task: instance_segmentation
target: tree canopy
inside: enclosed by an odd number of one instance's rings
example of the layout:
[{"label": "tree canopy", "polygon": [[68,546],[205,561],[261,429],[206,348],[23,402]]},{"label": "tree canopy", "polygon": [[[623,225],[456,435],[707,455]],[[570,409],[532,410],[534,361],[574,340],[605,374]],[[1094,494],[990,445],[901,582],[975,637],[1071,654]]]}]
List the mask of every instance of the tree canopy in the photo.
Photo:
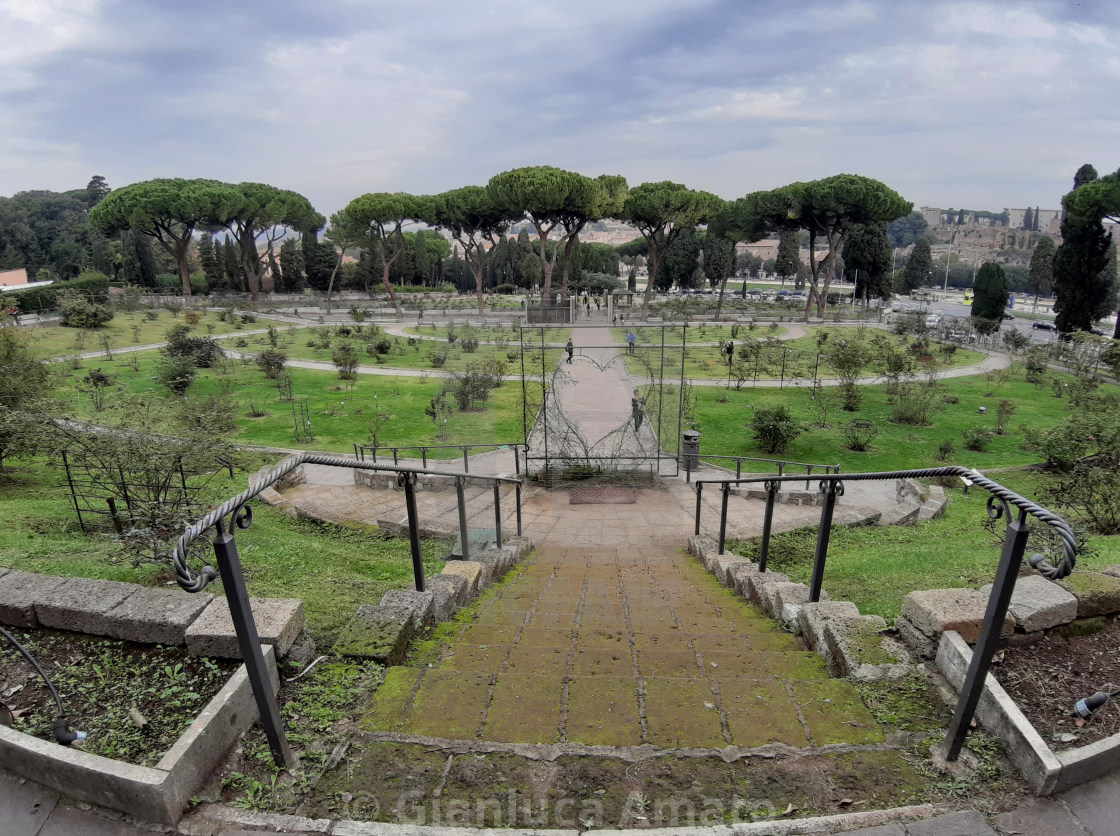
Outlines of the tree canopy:
[{"label": "tree canopy", "polygon": [[1003,319],[1009,297],[1009,287],[1005,272],[1001,266],[992,262],[986,262],[979,268],[974,289],[974,297],[971,309],[971,315],[979,319],[998,322]]},{"label": "tree canopy", "polygon": [[929,243],[924,239],[920,239],[915,244],[904,269],[902,285],[904,292],[911,292],[928,283],[932,266],[932,257]]},{"label": "tree canopy", "polygon": [[134,183],[104,195],[90,212],[90,222],[102,233],[110,235],[128,232],[147,236],[157,242],[176,262],[184,296],[189,297],[191,293],[188,253],[195,229],[220,216],[232,202],[228,185],[214,180],[200,179],[163,178]]},{"label": "tree canopy", "polygon": [[[809,233],[809,253],[810,283],[805,315],[807,319],[815,301],[818,316],[823,316],[826,298],[845,236],[853,226],[886,223],[910,213],[913,205],[881,182],[858,175],[840,174],[819,180],[793,183],[766,193],[757,193],[754,202],[759,224],[776,232],[789,229],[803,229]],[[825,253],[818,259],[817,248],[821,238],[825,244]]]},{"label": "tree canopy", "polygon": [[446,229],[463,249],[463,256],[470,266],[474,278],[480,316],[484,312],[483,291],[483,271],[489,256],[493,254],[501,237],[508,228],[510,222],[519,217],[503,206],[494,202],[491,191],[484,187],[476,186],[468,186],[435,195],[428,203],[424,221],[434,227]]},{"label": "tree canopy", "polygon": [[[576,238],[588,222],[618,215],[626,194],[626,180],[618,175],[603,175],[594,179],[578,173],[550,166],[528,166],[500,173],[490,179],[487,187],[493,203],[514,218],[524,217],[532,223],[541,243],[539,255],[543,285],[542,292],[545,299],[551,294],[553,272],[562,251],[564,257],[562,296],[567,298],[570,258]],[[549,246],[551,234],[559,228],[563,231],[553,248]]]},{"label": "tree canopy", "polygon": [[376,242],[382,268],[382,283],[389,295],[399,317],[403,314],[395,291],[390,281],[390,268],[405,249],[401,226],[408,222],[420,222],[430,214],[429,198],[401,192],[393,193],[368,193],[351,201],[339,214],[341,224],[356,233],[367,235]]},{"label": "tree canopy", "polygon": [[668,181],[644,183],[631,189],[621,209],[621,219],[635,226],[646,240],[649,250],[649,275],[643,300],[642,317],[646,319],[651,293],[660,263],[668,250],[684,229],[692,229],[711,220],[724,205],[724,201],[711,193],[692,190],[682,185]]},{"label": "tree canopy", "polygon": [[1076,330],[1089,331],[1094,321],[1106,315],[1114,305],[1115,271],[1108,269],[1112,241],[1102,222],[1105,217],[1115,217],[1120,211],[1120,191],[1117,184],[1118,174],[1112,174],[1098,180],[1092,166],[1084,165],[1076,173],[1074,188],[1063,197],[1062,243],[1055,254],[1053,265],[1053,280],[1056,299],[1054,307],[1056,326],[1064,335]]},{"label": "tree canopy", "polygon": [[885,223],[866,226],[862,225],[852,228],[842,250],[842,256],[846,270],[852,271],[855,285],[855,297],[867,300],[873,296],[883,299],[889,298],[891,294],[890,272],[892,261],[892,253]]}]

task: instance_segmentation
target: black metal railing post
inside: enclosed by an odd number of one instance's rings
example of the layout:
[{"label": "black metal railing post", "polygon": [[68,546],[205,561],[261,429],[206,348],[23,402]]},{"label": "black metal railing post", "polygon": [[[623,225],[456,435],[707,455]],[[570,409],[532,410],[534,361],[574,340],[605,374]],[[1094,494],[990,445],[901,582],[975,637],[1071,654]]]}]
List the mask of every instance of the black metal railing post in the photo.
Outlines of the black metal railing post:
[{"label": "black metal railing post", "polygon": [[763,525],[759,564],[759,573],[765,573],[768,560],[775,502],[780,489],[780,482],[769,480],[764,483],[764,487],[767,494]]},{"label": "black metal railing post", "polygon": [[722,488],[720,522],[718,548],[718,554],[723,556],[725,547],[727,516],[728,501],[730,490],[730,484],[726,482],[722,482]]},{"label": "black metal railing post", "polygon": [[825,565],[826,561],[833,515],[837,497],[844,494],[843,482],[833,480],[822,480],[819,489],[824,496],[813,570],[810,587],[809,600],[814,603],[819,601],[822,590]]},{"label": "black metal railing post", "polygon": [[[982,693],[988,672],[998,644],[1030,532],[1026,524],[1026,512],[1019,510],[1017,519],[1009,523],[1003,550],[988,603],[982,628],[961,692],[961,697],[946,737],[946,760],[955,761],[959,755]],[[1005,503],[1000,506],[993,506],[990,500],[989,508],[1001,508],[994,516],[1010,515],[1010,507]]]},{"label": "black metal railing post", "polygon": [[464,485],[465,480],[461,477],[455,477],[461,547],[461,557],[464,561],[470,559],[469,543]]},{"label": "black metal railing post", "polygon": [[469,474],[469,455],[468,457],[469,447],[464,446],[462,450],[463,455],[464,471]]},{"label": "black metal railing post", "polygon": [[701,522],[701,506],[703,483],[698,481],[695,488],[696,498],[695,520],[694,535],[699,536],[700,534]]},{"label": "black metal railing post", "polygon": [[516,508],[516,521],[517,535],[518,537],[522,536],[522,519],[521,496],[521,483],[516,481],[515,486]]},{"label": "black metal railing post", "polygon": [[[238,641],[239,648],[253,692],[264,731],[275,763],[278,767],[289,768],[296,766],[296,760],[288,744],[281,720],[275,693],[272,687],[247,593],[243,572],[234,536],[225,532],[219,523],[218,533],[213,542],[214,552]],[[252,518],[251,509],[244,506],[231,517],[231,526],[248,527]]]},{"label": "black metal railing post", "polygon": [[417,591],[424,592],[426,587],[419,532],[419,525],[415,494],[417,475],[412,472],[403,472],[398,474],[397,480],[398,485],[404,489],[409,532],[410,548],[414,574],[414,583]]},{"label": "black metal railing post", "polygon": [[499,482],[495,481],[493,485],[494,508],[495,520],[496,548],[502,548],[502,533]]}]

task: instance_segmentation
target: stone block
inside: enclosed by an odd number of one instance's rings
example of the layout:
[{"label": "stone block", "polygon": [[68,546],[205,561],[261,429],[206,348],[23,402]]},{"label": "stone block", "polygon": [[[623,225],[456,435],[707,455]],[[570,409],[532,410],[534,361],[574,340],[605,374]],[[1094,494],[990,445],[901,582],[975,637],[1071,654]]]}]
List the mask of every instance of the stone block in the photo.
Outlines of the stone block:
[{"label": "stone block", "polygon": [[36,609],[41,603],[50,600],[55,590],[69,579],[50,575],[43,575],[15,570],[10,570],[0,581],[0,623],[10,626],[23,627],[34,627],[39,625]]},{"label": "stone block", "polygon": [[828,661],[830,657],[824,634],[824,629],[831,619],[842,617],[858,617],[860,613],[856,605],[849,601],[822,601],[814,603],[804,603],[800,608],[798,619],[800,631],[812,648],[822,655]]},{"label": "stone block", "polygon": [[927,660],[933,660],[937,653],[937,641],[927,636],[919,630],[905,617],[899,616],[895,622],[895,628],[903,642],[909,647],[911,651],[921,658]]},{"label": "stone block", "polygon": [[340,655],[373,659],[384,664],[397,664],[405,658],[408,645],[415,631],[414,612],[411,607],[390,607],[362,605],[343,629],[334,647],[334,652]]},{"label": "stone block", "polygon": [[491,548],[471,555],[476,561],[484,566],[488,581],[493,581],[502,578],[505,574],[514,564],[514,557],[512,550],[504,548],[498,549]]},{"label": "stone block", "polygon": [[717,548],[716,542],[707,536],[701,535],[693,535],[688,538],[687,545],[688,551],[701,562],[703,562],[705,553],[713,551]]},{"label": "stone block", "polygon": [[[215,598],[186,630],[186,644],[189,652],[194,655],[228,658],[242,658],[226,598]],[[250,603],[261,645],[274,645],[280,655],[286,654],[305,625],[305,615],[302,601],[295,599],[281,599],[251,598]]]},{"label": "stone block", "polygon": [[[766,585],[762,590],[763,608],[776,620],[796,632],[798,623],[798,616],[801,605],[809,603],[809,586],[799,583],[781,582]],[[827,593],[822,590],[822,599],[828,599]]]},{"label": "stone block", "polygon": [[758,574],[758,566],[750,561],[742,561],[731,566],[728,571],[730,579],[729,585],[732,586],[737,593],[744,598],[749,597],[746,588],[746,580],[749,575]]},{"label": "stone block", "polygon": [[881,526],[894,525],[902,526],[912,525],[916,522],[921,507],[913,506],[900,505],[884,510],[881,514],[880,518],[876,523]]},{"label": "stone block", "polygon": [[[1114,577],[1120,578],[1120,564],[1113,564],[1102,570],[1102,574],[1108,575]],[[1,573],[4,570],[0,570]]]},{"label": "stone block", "polygon": [[715,572],[716,576],[722,585],[729,587],[733,586],[733,580],[730,575],[731,568],[743,562],[750,562],[739,556],[728,553],[717,557],[715,561]]},{"label": "stone block", "polygon": [[901,642],[882,633],[887,627],[885,620],[878,616],[858,616],[833,618],[825,625],[825,638],[832,662],[841,675],[861,679],[878,679],[900,675],[908,669],[911,659]]},{"label": "stone block", "polygon": [[441,575],[462,577],[466,582],[466,595],[470,598],[476,596],[484,581],[484,566],[476,561],[447,561],[444,566]]},{"label": "stone block", "polygon": [[1077,618],[1084,618],[1120,612],[1120,578],[1101,573],[1075,570],[1070,576],[1057,582],[1062,587],[1075,596],[1077,600]]},{"label": "stone block", "polygon": [[449,620],[457,609],[461,606],[460,600],[466,589],[466,581],[461,577],[449,575],[438,575],[428,581],[427,588],[433,597],[432,614],[433,621],[437,623]]},{"label": "stone block", "polygon": [[[1017,579],[1008,610],[1016,619],[1017,627],[1027,632],[1036,632],[1071,622],[1077,616],[1078,601],[1075,596],[1057,584],[1039,575],[1033,575]],[[991,583],[978,590],[985,596],[989,596],[993,587]]]},{"label": "stone block", "polygon": [[388,608],[409,607],[414,611],[414,623],[419,627],[429,626],[432,622],[433,604],[433,593],[429,591],[421,592],[414,590],[391,590],[384,593],[379,606]]},{"label": "stone block", "polygon": [[317,657],[317,647],[310,630],[305,627],[298,635],[295,641],[289,649],[285,661],[291,669],[302,670]]},{"label": "stone block", "polygon": [[947,500],[943,500],[929,499],[918,510],[917,521],[922,522],[930,520],[940,516],[944,511],[948,504]]},{"label": "stone block", "polygon": [[4,567],[0,567],[0,577],[2,577],[10,571],[8,568]]},{"label": "stone block", "polygon": [[746,596],[752,603],[764,608],[763,593],[764,586],[774,583],[789,582],[788,575],[778,572],[767,571],[751,573],[746,576],[745,585],[747,592]]},{"label": "stone block", "polygon": [[[926,636],[936,640],[945,630],[955,630],[966,642],[974,643],[979,637],[989,597],[973,589],[960,588],[956,589],[939,589],[919,591],[908,594],[904,600],[901,614]],[[1006,617],[1000,635],[1009,636],[1015,629],[1015,618],[1009,613]]]},{"label": "stone block", "polygon": [[117,639],[137,642],[168,645],[184,645],[186,630],[215,597],[207,593],[190,593],[180,590],[149,589],[141,587],[106,613],[104,619],[106,628],[104,634]]}]

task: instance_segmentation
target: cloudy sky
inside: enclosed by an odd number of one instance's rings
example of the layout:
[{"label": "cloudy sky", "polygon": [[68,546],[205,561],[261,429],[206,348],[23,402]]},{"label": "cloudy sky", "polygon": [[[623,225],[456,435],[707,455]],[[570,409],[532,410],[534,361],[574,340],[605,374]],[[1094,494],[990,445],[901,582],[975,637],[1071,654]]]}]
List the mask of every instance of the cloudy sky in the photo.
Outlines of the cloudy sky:
[{"label": "cloudy sky", "polygon": [[326,215],[367,191],[434,192],[487,181],[494,173],[522,165],[550,164],[590,174],[623,174],[631,184],[667,178],[729,197],[847,171],[880,179],[919,205],[995,210],[1032,205],[1056,208],[1079,165],[1091,161],[1102,173],[1120,168],[1120,3],[1104,2],[957,2],[888,0],[571,0],[549,3],[503,0],[269,0],[166,2],[162,0],[0,0],[0,196],[35,188],[62,190],[84,186],[93,173],[105,176],[112,187],[164,175],[266,182],[303,193]]}]

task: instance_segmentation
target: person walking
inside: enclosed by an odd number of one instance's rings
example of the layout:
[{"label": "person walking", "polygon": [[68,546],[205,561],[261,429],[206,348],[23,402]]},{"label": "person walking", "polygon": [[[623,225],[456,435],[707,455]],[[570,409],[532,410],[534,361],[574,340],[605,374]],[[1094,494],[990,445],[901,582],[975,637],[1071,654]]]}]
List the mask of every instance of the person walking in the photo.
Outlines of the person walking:
[{"label": "person walking", "polygon": [[633,389],[632,404],[632,417],[634,424],[635,433],[639,431],[643,421],[645,400],[641,395],[639,388]]},{"label": "person walking", "polygon": [[567,363],[572,364],[573,360],[574,346],[571,337],[568,338],[565,348],[567,353]]},{"label": "person walking", "polygon": [[586,309],[586,313],[588,318],[590,317],[590,309],[591,305],[590,300],[585,298]]},{"label": "person walking", "polygon": [[636,337],[632,329],[629,329],[626,336],[628,354],[634,354],[635,352]]}]

